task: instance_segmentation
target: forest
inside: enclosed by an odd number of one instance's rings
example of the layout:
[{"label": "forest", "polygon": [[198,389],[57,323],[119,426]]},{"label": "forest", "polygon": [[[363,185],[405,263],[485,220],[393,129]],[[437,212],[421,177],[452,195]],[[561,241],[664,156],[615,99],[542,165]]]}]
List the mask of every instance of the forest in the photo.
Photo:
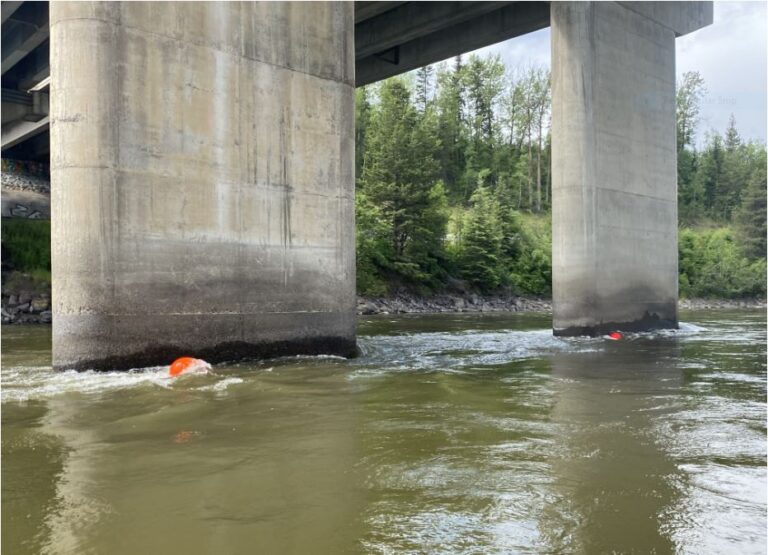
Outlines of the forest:
[{"label": "forest", "polygon": [[[406,292],[422,295],[450,291],[549,296],[551,292],[550,76],[547,68],[533,67],[512,70],[505,67],[498,56],[469,55],[356,90],[356,175],[357,281],[359,294],[377,296]],[[723,134],[709,130],[698,143],[701,105],[706,96],[706,85],[698,72],[687,72],[679,80],[677,92],[677,121],[680,296],[685,297],[764,297],[766,277],[766,147],[761,143],[741,139],[733,116]]]}]

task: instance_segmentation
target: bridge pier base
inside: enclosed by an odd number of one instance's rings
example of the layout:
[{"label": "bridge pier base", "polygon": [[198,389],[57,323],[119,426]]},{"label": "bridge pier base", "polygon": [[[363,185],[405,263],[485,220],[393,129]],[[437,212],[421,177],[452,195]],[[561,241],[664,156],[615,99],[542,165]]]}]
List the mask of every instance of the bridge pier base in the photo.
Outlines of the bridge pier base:
[{"label": "bridge pier base", "polygon": [[61,369],[116,369],[166,364],[182,354],[200,357],[213,362],[248,357],[320,353],[348,355],[355,351],[354,135],[354,26],[353,3],[239,3],[51,2],[51,93],[52,251],[54,316],[53,365]]},{"label": "bridge pier base", "polygon": [[613,330],[639,330],[677,327],[678,282],[675,96],[675,36],[699,27],[711,14],[696,4],[651,2],[555,2],[551,3],[552,58],[553,329],[557,335],[594,335]]}]

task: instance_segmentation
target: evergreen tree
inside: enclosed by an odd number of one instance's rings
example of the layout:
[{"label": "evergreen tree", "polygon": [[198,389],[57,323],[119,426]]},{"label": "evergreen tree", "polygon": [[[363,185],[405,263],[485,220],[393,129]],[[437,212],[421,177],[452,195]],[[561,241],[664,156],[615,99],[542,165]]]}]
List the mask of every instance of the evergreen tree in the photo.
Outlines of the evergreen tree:
[{"label": "evergreen tree", "polygon": [[494,153],[496,136],[495,111],[503,85],[504,68],[498,56],[484,59],[472,54],[465,68],[463,77],[465,81],[468,111],[469,137],[466,153],[465,187],[464,200],[468,200],[477,182],[477,175],[484,170],[488,170],[488,178],[493,184],[496,179],[494,160]]},{"label": "evergreen tree", "polygon": [[725,151],[724,153],[720,186],[717,199],[715,203],[716,217],[720,216],[724,222],[731,222],[733,212],[737,209],[741,201],[741,193],[749,178],[749,160],[735,125],[735,118],[731,114],[723,143]]},{"label": "evergreen tree", "polygon": [[418,109],[423,113],[427,111],[431,96],[432,84],[432,76],[434,72],[433,66],[427,65],[417,70],[416,74],[417,92],[416,97]]},{"label": "evergreen tree", "polygon": [[440,215],[440,208],[435,198],[442,191],[442,187],[435,189],[437,170],[433,154],[436,139],[421,122],[418,113],[411,102],[410,93],[401,79],[390,79],[383,83],[379,92],[379,105],[372,115],[367,136],[367,144],[360,183],[362,190],[377,207],[386,223],[393,255],[392,268],[403,277],[415,281],[431,281],[431,276],[423,271],[440,258],[445,228],[446,218]]},{"label": "evergreen tree", "polygon": [[441,177],[446,187],[447,193],[452,200],[460,199],[463,193],[462,180],[464,173],[464,155],[466,148],[466,135],[464,129],[463,114],[463,102],[464,88],[461,76],[461,65],[458,61],[452,70],[444,67],[439,69],[437,76],[438,88],[435,100],[437,111],[437,133],[440,141],[438,157]]},{"label": "evergreen tree", "polygon": [[381,277],[383,271],[391,268],[393,256],[392,246],[389,240],[390,232],[387,221],[379,207],[375,205],[363,191],[359,190],[355,194],[356,216],[356,243],[357,289],[359,293],[374,295],[381,295],[387,292],[386,282]]},{"label": "evergreen tree", "polygon": [[745,255],[753,259],[766,258],[766,190],[768,186],[766,178],[766,153],[764,149],[760,149],[759,154],[742,196],[742,201],[737,216],[737,221]]},{"label": "evergreen tree", "polygon": [[741,145],[741,140],[736,127],[735,117],[732,113],[729,118],[728,126],[726,130],[725,141],[724,141],[726,150],[730,153],[735,152]]},{"label": "evergreen tree", "polygon": [[715,134],[710,136],[705,149],[700,158],[700,163],[697,168],[695,187],[703,193],[703,206],[708,214],[717,214],[718,194],[720,190],[720,185],[723,168],[724,158],[724,150],[722,146],[722,140],[719,135]]},{"label": "evergreen tree", "polygon": [[682,223],[690,225],[699,220],[704,214],[703,208],[704,196],[702,188],[703,180],[697,177],[697,173],[698,157],[695,151],[688,149],[683,149],[678,152],[678,162],[677,166],[678,180],[678,208],[679,218]]},{"label": "evergreen tree", "polygon": [[500,259],[502,235],[499,223],[499,205],[488,188],[480,185],[471,196],[471,207],[466,216],[465,228],[460,259],[460,266],[462,275],[472,286],[484,291],[489,291],[497,288],[501,282]]}]

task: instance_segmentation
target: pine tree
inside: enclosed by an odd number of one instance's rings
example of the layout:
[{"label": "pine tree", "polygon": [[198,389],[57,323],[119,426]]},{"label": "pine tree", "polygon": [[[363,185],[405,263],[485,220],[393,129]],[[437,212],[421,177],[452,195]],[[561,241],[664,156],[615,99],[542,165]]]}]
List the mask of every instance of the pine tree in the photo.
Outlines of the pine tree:
[{"label": "pine tree", "polygon": [[697,179],[697,167],[699,157],[695,151],[688,149],[683,149],[678,152],[678,162],[677,166],[678,180],[678,207],[679,219],[682,223],[691,224],[699,220],[704,215],[704,195],[702,187],[703,179]]},{"label": "pine tree", "polygon": [[490,291],[497,288],[501,282],[501,274],[499,260],[501,252],[501,244],[502,236],[499,224],[499,205],[487,187],[479,186],[472,195],[471,200],[472,205],[467,215],[463,240],[463,246],[460,257],[460,263],[462,275],[471,285],[483,291]]},{"label": "pine tree", "polygon": [[427,65],[417,70],[416,75],[416,82],[417,90],[416,95],[417,107],[422,113],[426,112],[430,101],[432,86],[432,76],[434,72],[433,66]]},{"label": "pine tree", "polygon": [[701,156],[701,161],[697,168],[696,177],[697,181],[695,187],[703,193],[703,205],[708,214],[717,216],[717,207],[721,185],[720,186],[724,157],[724,150],[722,146],[722,140],[719,135],[715,134],[710,136],[705,149]]},{"label": "pine tree", "polygon": [[748,180],[736,218],[740,236],[742,240],[745,255],[753,259],[766,257],[766,220],[767,216],[766,209],[766,189],[768,185],[766,177],[766,154],[765,149],[761,149],[753,170]]},{"label": "pine tree", "polygon": [[[488,170],[488,177],[491,183],[495,183],[497,177],[494,162],[494,155],[496,138],[495,109],[498,103],[503,87],[504,68],[498,55],[485,59],[472,54],[466,67],[464,76],[467,92],[469,111],[469,133],[471,140],[467,150],[467,169],[465,183],[473,188],[477,182],[477,175],[484,170]],[[467,187],[464,199],[468,200],[472,193],[472,189]]]},{"label": "pine tree", "polygon": [[434,268],[435,260],[440,257],[446,222],[439,199],[442,187],[435,189],[437,169],[433,153],[437,141],[430,128],[424,125],[411,101],[410,92],[401,79],[389,79],[382,84],[379,93],[379,105],[372,115],[367,136],[367,144],[360,183],[362,190],[380,211],[390,235],[389,239],[393,255],[392,268],[402,276],[413,281],[430,281],[430,274],[424,269]]},{"label": "pine tree", "polygon": [[729,118],[728,126],[726,130],[725,139],[725,147],[728,152],[735,152],[741,145],[741,140],[737,130],[736,129],[736,125],[735,118],[732,113]]},{"label": "pine tree", "polygon": [[437,132],[439,140],[439,151],[438,156],[440,171],[447,193],[451,199],[461,199],[463,192],[462,181],[465,167],[464,156],[466,148],[466,137],[463,119],[463,104],[464,86],[460,61],[459,59],[452,70],[443,67],[438,70],[437,77],[438,87],[434,102],[437,110]]}]

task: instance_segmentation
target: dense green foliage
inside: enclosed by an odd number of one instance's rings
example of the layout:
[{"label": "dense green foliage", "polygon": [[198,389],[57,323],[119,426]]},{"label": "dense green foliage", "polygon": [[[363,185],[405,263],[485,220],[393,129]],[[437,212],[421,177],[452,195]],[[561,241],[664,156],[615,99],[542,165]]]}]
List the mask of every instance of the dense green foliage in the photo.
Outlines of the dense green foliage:
[{"label": "dense green foliage", "polygon": [[50,272],[51,267],[50,250],[50,222],[45,220],[11,219],[3,218],[2,223],[2,259],[4,265],[11,269],[23,272]]},{"label": "dense green foliage", "polygon": [[45,293],[51,290],[50,229],[50,222],[44,220],[10,219],[2,218],[2,264],[3,274],[2,281],[3,291],[16,292],[21,290]]},{"label": "dense green foliage", "polygon": [[501,288],[521,293],[549,294],[551,280],[548,214],[550,204],[549,153],[549,74],[542,69],[532,69],[510,78],[498,57],[482,58],[471,55],[465,64],[459,56],[451,65],[423,68],[411,75],[357,90],[356,104],[358,289],[361,293],[382,294],[401,287],[424,292],[440,290],[458,283],[479,291],[492,292]]},{"label": "dense green foliage", "polygon": [[716,132],[708,133],[701,149],[695,149],[694,142],[700,103],[705,94],[704,82],[696,71],[683,74],[677,96],[678,174],[678,204],[680,225],[679,248],[680,295],[690,297],[733,297],[765,296],[766,287],[766,149],[764,144],[743,141],[738,133],[733,115],[723,136]]},{"label": "dense green foliage", "polygon": [[[404,288],[425,292],[460,286],[488,293],[500,291],[540,295],[551,293],[550,166],[550,92],[548,71],[537,67],[512,74],[506,70],[498,57],[469,56],[357,90],[356,105],[358,291],[378,295]],[[683,296],[721,297],[760,296],[765,294],[766,209],[766,150],[763,144],[741,141],[733,118],[723,136],[711,131],[699,150],[695,146],[701,100],[706,96],[705,84],[697,72],[684,73],[677,92],[678,182],[680,226],[680,291]]]},{"label": "dense green foliage", "polygon": [[684,297],[716,297],[731,298],[760,296],[765,294],[766,268],[766,258],[751,260],[744,255],[731,230],[725,227],[709,230],[695,231],[691,229],[682,229],[679,238],[680,265],[679,269],[680,281],[680,295]]}]

